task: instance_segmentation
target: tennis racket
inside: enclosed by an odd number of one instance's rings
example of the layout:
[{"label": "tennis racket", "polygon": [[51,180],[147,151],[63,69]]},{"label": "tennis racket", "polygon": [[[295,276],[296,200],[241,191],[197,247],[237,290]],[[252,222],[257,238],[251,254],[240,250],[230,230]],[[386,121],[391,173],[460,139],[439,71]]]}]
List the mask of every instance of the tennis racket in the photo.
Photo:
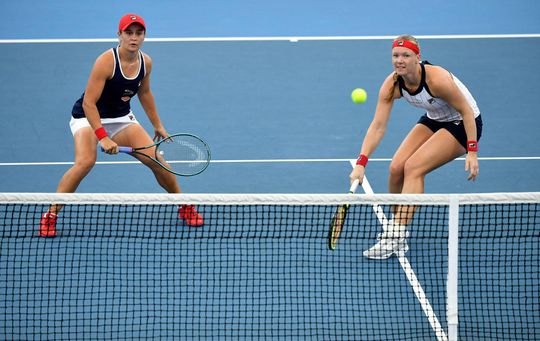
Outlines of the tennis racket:
[{"label": "tennis racket", "polygon": [[[141,155],[150,159],[166,170],[174,174],[182,176],[192,176],[202,173],[208,166],[211,159],[210,149],[207,143],[200,138],[191,134],[181,133],[169,136],[149,146],[138,148],[119,146],[118,150],[122,153]],[[150,155],[142,152],[144,151],[153,150]]]},{"label": "tennis racket", "polygon": [[[335,213],[332,218],[329,231],[328,240],[328,246],[331,251],[335,249],[341,232],[345,222],[348,210],[350,205],[348,204],[343,204],[338,207]],[[359,180],[357,178],[352,184],[349,191],[349,194],[353,194],[357,189],[359,184]]]}]

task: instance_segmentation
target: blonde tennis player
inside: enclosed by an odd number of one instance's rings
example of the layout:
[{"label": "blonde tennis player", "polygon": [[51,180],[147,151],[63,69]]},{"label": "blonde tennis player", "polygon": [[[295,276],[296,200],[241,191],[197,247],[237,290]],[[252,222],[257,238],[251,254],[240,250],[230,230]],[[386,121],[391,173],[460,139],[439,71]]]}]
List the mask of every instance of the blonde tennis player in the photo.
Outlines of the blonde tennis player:
[{"label": "blonde tennis player", "polygon": [[[479,168],[477,155],[478,145],[482,130],[482,121],[476,101],[463,83],[454,75],[443,68],[421,60],[419,43],[414,37],[407,35],[396,37],[392,45],[392,63],[394,70],[384,81],[380,89],[375,114],[362,143],[361,152],[356,164],[350,175],[351,184],[356,178],[361,182],[364,177],[369,156],[374,152],[385,134],[391,111],[395,100],[403,98],[412,105],[426,111],[402,142],[393,157],[390,165],[388,185],[390,193],[424,193],[424,177],[432,171],[466,153],[465,169],[468,173],[468,180],[474,180],[478,177]],[[414,216],[414,207],[408,206],[394,207],[394,215],[386,229],[380,234],[378,243],[364,252],[365,256],[372,259],[385,259],[394,254],[403,254],[408,251],[406,226]]]}]

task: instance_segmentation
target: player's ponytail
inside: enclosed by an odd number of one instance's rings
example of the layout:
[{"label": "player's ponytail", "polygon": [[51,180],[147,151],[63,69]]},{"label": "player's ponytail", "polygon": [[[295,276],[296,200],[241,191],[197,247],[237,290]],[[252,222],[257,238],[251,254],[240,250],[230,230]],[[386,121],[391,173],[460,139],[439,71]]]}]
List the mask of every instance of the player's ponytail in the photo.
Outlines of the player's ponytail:
[{"label": "player's ponytail", "polygon": [[396,88],[398,85],[398,76],[396,72],[394,72],[393,77],[393,84],[390,90],[387,95],[386,100],[388,101],[392,101]]}]

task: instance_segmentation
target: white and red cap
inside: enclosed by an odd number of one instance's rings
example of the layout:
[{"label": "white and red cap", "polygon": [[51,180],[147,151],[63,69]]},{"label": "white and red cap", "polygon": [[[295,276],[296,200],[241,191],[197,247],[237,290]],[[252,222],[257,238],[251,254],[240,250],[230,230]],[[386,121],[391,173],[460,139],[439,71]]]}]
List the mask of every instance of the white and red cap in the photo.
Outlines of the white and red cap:
[{"label": "white and red cap", "polygon": [[131,25],[135,23],[141,24],[144,29],[146,32],[146,26],[143,18],[138,15],[134,14],[126,14],[120,19],[119,26],[119,32],[121,32],[125,30]]}]

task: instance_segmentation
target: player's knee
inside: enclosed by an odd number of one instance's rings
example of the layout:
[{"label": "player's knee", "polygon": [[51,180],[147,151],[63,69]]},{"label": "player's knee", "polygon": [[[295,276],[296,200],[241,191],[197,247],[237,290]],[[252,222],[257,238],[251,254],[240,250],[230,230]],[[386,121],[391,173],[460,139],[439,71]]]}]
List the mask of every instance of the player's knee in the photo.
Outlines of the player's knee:
[{"label": "player's knee", "polygon": [[425,174],[424,168],[423,165],[410,159],[406,161],[404,165],[403,170],[404,177],[415,177],[424,176]]},{"label": "player's knee", "polygon": [[151,161],[148,159],[141,159],[141,160],[155,175],[156,176],[164,176],[161,174],[165,174],[169,172],[166,171],[160,166],[156,163]]},{"label": "player's knee", "polygon": [[91,157],[88,157],[77,160],[74,165],[81,173],[85,173],[87,174],[93,167],[95,165],[96,159]]},{"label": "player's knee", "polygon": [[154,175],[158,180],[158,181],[161,179],[167,182],[171,181],[176,180],[176,176],[154,162],[151,162],[146,165],[150,168]]},{"label": "player's knee", "polygon": [[403,178],[404,174],[404,163],[397,160],[392,160],[389,167],[389,174],[391,179],[399,179]]}]

